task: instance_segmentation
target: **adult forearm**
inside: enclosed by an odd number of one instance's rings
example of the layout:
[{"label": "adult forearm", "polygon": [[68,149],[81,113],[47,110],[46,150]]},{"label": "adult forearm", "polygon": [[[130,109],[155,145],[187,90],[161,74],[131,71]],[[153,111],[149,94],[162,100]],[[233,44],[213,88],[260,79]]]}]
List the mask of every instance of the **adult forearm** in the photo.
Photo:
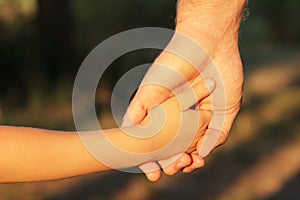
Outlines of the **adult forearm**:
[{"label": "adult forearm", "polygon": [[[225,75],[224,70],[238,70],[240,75],[241,68],[240,57],[238,47],[238,41],[240,22],[241,24],[243,10],[246,3],[246,0],[184,0],[178,0],[176,23],[176,31],[185,35],[198,43],[198,44],[207,54],[203,52],[198,53],[199,60],[205,62],[207,55],[214,61],[223,76]],[[155,61],[156,64],[160,64],[171,67],[177,71],[189,80],[198,75],[198,73],[191,64],[181,57],[165,50]],[[171,40],[170,44],[177,46],[184,45],[184,49],[189,49],[188,43],[180,43]],[[195,53],[193,45],[190,48],[191,57],[195,57]]]},{"label": "adult forearm", "polygon": [[[224,21],[229,19],[227,18],[235,18],[237,23],[238,24],[230,24],[239,26],[240,18],[247,0],[229,0],[231,1],[225,0],[178,0],[177,7],[177,23],[190,19],[196,20],[196,22],[206,22],[206,24],[212,25],[219,21],[219,22]],[[220,28],[219,26],[215,28]]]},{"label": "adult forearm", "polygon": [[229,49],[233,46],[237,46],[238,36],[238,32],[240,25],[242,17],[243,10],[247,0],[178,0],[177,12],[176,25],[176,30],[183,33],[192,38],[202,45],[213,59],[216,57],[216,52],[221,49]]}]

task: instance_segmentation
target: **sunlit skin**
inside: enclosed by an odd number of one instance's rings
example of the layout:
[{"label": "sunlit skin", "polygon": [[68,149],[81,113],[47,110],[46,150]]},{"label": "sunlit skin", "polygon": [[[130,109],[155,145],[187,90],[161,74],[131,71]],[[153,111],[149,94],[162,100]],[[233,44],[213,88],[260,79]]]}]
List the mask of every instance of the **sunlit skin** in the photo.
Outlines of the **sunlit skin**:
[{"label": "sunlit skin", "polygon": [[[191,172],[204,165],[204,158],[212,150],[225,142],[233,122],[239,110],[242,96],[243,76],[242,64],[238,47],[238,33],[246,0],[234,0],[230,1],[222,0],[179,0],[178,3],[176,23],[176,31],[184,34],[190,37],[206,50],[208,55],[212,59],[221,75],[226,94],[226,109],[225,124],[223,130],[218,130],[222,133],[214,146],[210,147],[210,151],[201,156],[199,154],[206,137],[198,138],[197,144],[191,153],[187,152],[178,160],[168,167],[162,169],[166,174],[172,175],[181,170],[184,172]],[[131,119],[134,123],[139,123],[144,117],[148,110],[152,105],[159,104],[172,96],[169,92],[159,86],[153,87],[148,87],[140,88],[128,109],[128,113]],[[189,63],[174,54],[163,51],[155,61],[155,64],[162,64],[174,69],[183,75],[188,81],[193,81],[200,74]],[[157,181],[161,175],[160,169],[155,161],[141,166],[141,170],[150,166],[156,171],[145,173],[147,177],[150,181]],[[209,97],[200,102],[200,109],[211,109],[211,103]],[[145,76],[151,76],[150,73]]]},{"label": "sunlit skin", "polygon": [[[1,148],[0,155],[0,183],[15,182],[27,182],[51,180],[59,179],[91,173],[110,170],[112,169],[96,159],[90,154],[82,143],[77,132],[67,132],[21,127],[0,126],[0,144]],[[181,121],[181,112],[189,112],[189,110],[184,111],[180,106],[176,97],[173,97],[161,104],[166,114],[166,122],[161,130],[155,136],[143,139],[130,136],[126,134],[120,129],[114,129],[104,130],[103,133],[112,143],[125,151],[140,153],[152,152],[162,147],[170,142],[176,136],[177,130]],[[117,161],[119,164],[118,168],[130,167],[140,165],[144,163],[161,159],[180,153],[176,150],[165,155],[158,153],[151,157],[144,156],[141,160],[127,159],[123,157],[120,159],[120,155],[111,155],[110,151],[102,147],[101,151],[110,155],[112,162]],[[198,129],[196,138],[203,135],[210,121],[211,112],[201,110]],[[208,89],[201,83],[193,84],[197,100],[201,100],[209,95],[213,88]],[[149,115],[139,124],[145,127],[153,120],[161,118],[153,113],[150,118]],[[188,138],[194,133],[185,133],[183,136]],[[195,143],[191,143],[190,149],[194,149]],[[146,133],[149,130],[146,128],[142,130]]]}]

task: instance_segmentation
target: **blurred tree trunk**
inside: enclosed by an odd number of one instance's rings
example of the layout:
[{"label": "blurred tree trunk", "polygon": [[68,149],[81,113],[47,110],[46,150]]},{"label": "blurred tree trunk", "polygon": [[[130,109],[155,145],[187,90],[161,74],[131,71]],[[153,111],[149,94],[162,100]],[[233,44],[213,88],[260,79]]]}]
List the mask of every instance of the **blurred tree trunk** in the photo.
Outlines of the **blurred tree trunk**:
[{"label": "blurred tree trunk", "polygon": [[55,81],[60,76],[59,73],[68,71],[72,64],[72,47],[71,40],[73,29],[73,19],[71,10],[70,5],[70,0],[38,0],[38,13],[37,17],[40,35],[43,58],[44,65],[46,69],[44,72],[46,76],[51,77],[51,81]]}]

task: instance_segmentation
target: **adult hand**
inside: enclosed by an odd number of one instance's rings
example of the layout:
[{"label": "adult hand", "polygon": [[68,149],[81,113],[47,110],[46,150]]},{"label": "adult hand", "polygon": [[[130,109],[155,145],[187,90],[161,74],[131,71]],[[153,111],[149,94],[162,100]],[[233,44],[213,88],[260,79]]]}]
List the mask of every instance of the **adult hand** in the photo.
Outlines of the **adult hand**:
[{"label": "adult hand", "polygon": [[[218,80],[215,92],[223,90],[225,95],[224,99],[214,99],[214,105],[210,96],[199,103],[200,109],[212,110],[213,114],[212,118],[224,124],[211,124],[205,134],[199,140],[195,149],[182,155],[181,158],[169,166],[163,169],[165,173],[171,175],[176,173],[183,168],[183,172],[190,172],[204,165],[204,158],[216,147],[224,143],[227,137],[232,124],[239,110],[242,94],[243,76],[242,65],[238,48],[238,32],[245,0],[221,1],[223,0],[178,0],[176,32],[179,32],[191,38],[205,49],[208,54],[198,55],[199,59],[198,62],[201,66],[213,79]],[[136,94],[129,107],[124,121],[124,125],[128,125],[132,123],[138,123],[145,117],[147,112],[155,105],[163,102],[171,97],[172,93],[163,87],[156,85],[149,85],[139,89]],[[146,75],[144,80],[150,79],[158,75],[163,78],[169,78],[174,86],[180,89],[180,82],[172,81],[167,74],[161,73],[158,66],[162,65],[166,66],[180,74],[187,80],[191,82],[202,77],[198,71],[188,62],[179,56],[164,50],[155,61],[154,64]],[[158,180],[160,176],[159,164],[152,162],[140,167],[145,172],[148,179],[152,181]],[[175,43],[172,39],[169,46],[177,46],[177,48],[186,48],[181,44]],[[214,73],[210,73],[212,65],[216,67],[218,74]],[[207,61],[211,59],[214,65]],[[163,163],[166,161],[161,161],[158,163]],[[191,55],[193,53],[191,48]]]}]

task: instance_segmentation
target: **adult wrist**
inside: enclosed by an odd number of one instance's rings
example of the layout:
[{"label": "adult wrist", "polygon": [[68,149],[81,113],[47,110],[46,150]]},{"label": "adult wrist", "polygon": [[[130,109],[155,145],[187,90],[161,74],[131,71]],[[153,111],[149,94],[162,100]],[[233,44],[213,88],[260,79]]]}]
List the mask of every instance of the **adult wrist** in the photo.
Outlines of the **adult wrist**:
[{"label": "adult wrist", "polygon": [[242,14],[246,0],[232,0],[228,1],[220,0],[178,0],[177,16],[176,25],[176,31],[180,32],[190,37],[201,45],[205,49],[212,59],[214,59],[216,52],[222,50],[222,51],[226,50],[229,55],[231,51],[233,55],[237,51],[238,41],[238,33],[242,17]]},{"label": "adult wrist", "polygon": [[197,18],[201,19],[201,17],[205,17],[207,15],[209,16],[213,14],[217,16],[218,20],[219,19],[226,16],[241,16],[247,0],[232,0],[228,1],[224,0],[178,0],[177,5],[177,22],[184,20],[186,15],[189,16],[194,13],[198,13],[198,17]]}]

